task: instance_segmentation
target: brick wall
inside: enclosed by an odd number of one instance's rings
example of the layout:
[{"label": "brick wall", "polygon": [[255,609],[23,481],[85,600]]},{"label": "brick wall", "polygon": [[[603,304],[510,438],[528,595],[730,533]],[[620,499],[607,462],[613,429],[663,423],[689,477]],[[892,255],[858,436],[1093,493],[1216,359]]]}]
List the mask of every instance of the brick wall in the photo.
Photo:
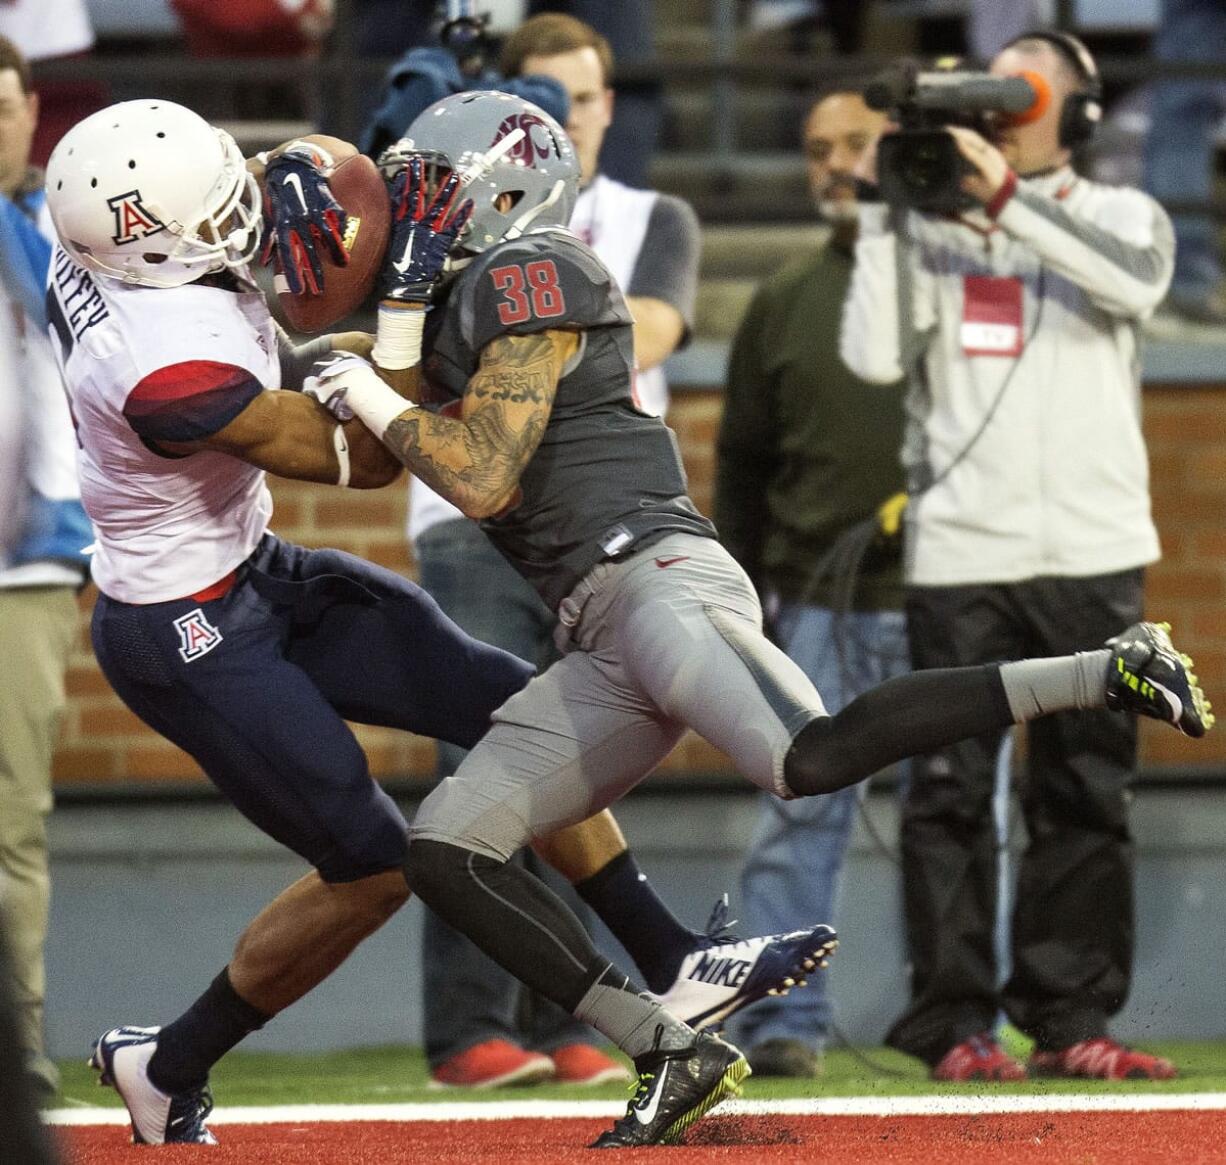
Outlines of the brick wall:
[{"label": "brick wall", "polygon": [[[1145,396],[1145,425],[1151,456],[1155,510],[1167,557],[1152,570],[1149,584],[1150,614],[1170,620],[1181,637],[1193,645],[1206,692],[1218,695],[1226,712],[1226,462],[1226,399],[1221,386],[1173,386],[1151,389]],[[58,784],[204,780],[192,760],[145,728],[122,706],[94,665],[88,642],[88,618],[92,597],[82,602],[81,636],[68,679],[70,702],[54,773]],[[411,576],[415,571],[403,539],[405,488],[356,492],[279,481],[274,484],[276,532],[303,544],[338,546]],[[722,402],[717,392],[677,393],[671,418],[681,441],[695,501],[706,513],[710,511],[715,436]],[[391,730],[359,729],[376,776],[426,776],[432,766],[433,744]],[[1221,765],[1226,764],[1226,730],[1198,743],[1186,741],[1160,725],[1144,724],[1142,737],[1143,761],[1149,765]],[[691,734],[680,744],[665,766],[671,772],[729,770],[727,758]]]}]

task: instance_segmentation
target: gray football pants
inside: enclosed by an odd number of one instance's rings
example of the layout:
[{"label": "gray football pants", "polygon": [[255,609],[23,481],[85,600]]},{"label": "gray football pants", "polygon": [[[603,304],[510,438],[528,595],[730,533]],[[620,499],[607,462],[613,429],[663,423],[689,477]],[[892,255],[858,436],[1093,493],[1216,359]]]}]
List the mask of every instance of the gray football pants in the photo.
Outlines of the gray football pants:
[{"label": "gray football pants", "polygon": [[744,572],[717,540],[676,533],[623,560],[599,563],[562,603],[557,641],[565,656],[509,700],[494,714],[492,727],[455,772],[426,797],[410,829],[410,836],[458,845],[501,861],[532,840],[581,821],[611,804],[635,786],[669,753],[688,726],[731,757],[739,771],[762,788],[790,798],[783,776],[784,759],[797,731],[825,711],[817,692],[799,667],[762,635],[759,600]]}]

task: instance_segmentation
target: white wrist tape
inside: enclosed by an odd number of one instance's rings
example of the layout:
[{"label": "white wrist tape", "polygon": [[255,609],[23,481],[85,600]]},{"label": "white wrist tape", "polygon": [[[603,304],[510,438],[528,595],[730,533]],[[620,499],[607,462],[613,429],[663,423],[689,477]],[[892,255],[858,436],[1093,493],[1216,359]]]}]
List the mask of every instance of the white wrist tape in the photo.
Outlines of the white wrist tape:
[{"label": "white wrist tape", "polygon": [[337,483],[341,488],[349,485],[351,469],[349,448],[342,424],[337,424],[334,429],[333,443],[339,467],[339,471]]},{"label": "white wrist tape", "polygon": [[418,407],[399,395],[383,382],[370,365],[358,364],[331,378],[327,382],[330,387],[345,390],[345,402],[369,430],[381,439],[392,421],[405,412]]},{"label": "white wrist tape", "polygon": [[380,367],[390,371],[410,368],[420,364],[422,340],[426,315],[426,310],[385,307],[381,305],[378,309],[378,319],[375,345],[372,352],[372,358]]}]

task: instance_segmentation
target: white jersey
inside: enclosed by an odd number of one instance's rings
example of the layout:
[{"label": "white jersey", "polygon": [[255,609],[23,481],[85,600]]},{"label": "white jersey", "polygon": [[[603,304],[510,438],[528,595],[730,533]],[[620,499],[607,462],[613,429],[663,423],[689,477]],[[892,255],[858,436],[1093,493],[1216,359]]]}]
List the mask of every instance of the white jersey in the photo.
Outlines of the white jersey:
[{"label": "white jersey", "polygon": [[273,507],[263,471],[227,454],[207,451],[181,457],[160,449],[159,442],[185,441],[215,433],[263,390],[280,386],[275,326],[258,289],[236,292],[196,283],[173,289],[144,288],[89,274],[57,246],[52,257],[49,304],[52,338],[69,392],[80,445],[78,460],[83,504],[97,531],[97,545],[91,573],[102,592],[121,601],[146,604],[188,596],[217,582],[248,557],[266,531]]}]

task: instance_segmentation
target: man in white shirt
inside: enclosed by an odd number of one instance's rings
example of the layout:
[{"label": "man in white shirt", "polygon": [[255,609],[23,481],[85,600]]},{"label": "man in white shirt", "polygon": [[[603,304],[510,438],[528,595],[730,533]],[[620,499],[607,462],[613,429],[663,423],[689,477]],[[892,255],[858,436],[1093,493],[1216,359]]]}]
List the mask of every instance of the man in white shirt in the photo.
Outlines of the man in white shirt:
[{"label": "man in white shirt", "polygon": [[[1027,121],[999,127],[993,143],[964,126],[950,129],[968,171],[961,184],[972,205],[955,216],[905,212],[912,300],[905,302],[896,268],[898,240],[881,204],[865,212],[842,327],[841,354],[855,373],[877,383],[912,373],[904,458],[911,498],[906,521],[907,619],[915,668],[945,668],[1087,649],[1142,613],[1144,567],[1159,557],[1141,425],[1138,347],[1141,323],[1162,299],[1171,277],[1174,248],[1170,221],[1155,201],[1139,191],[1090,183],[1070,168],[1071,151],[1089,138],[1101,113],[1099,75],[1085,46],[1069,35],[1036,30],[1007,45],[991,63],[995,75],[1034,74],[1051,95]],[[1106,1029],[1129,995],[1133,942],[1132,851],[1127,809],[1136,753],[1135,723],[1105,711],[1078,718],[1060,715],[1031,724],[1022,807],[1031,841],[1020,861],[1010,980],[998,991],[993,946],[997,870],[991,804],[998,733],[970,739],[920,758],[915,765],[902,827],[904,889],[912,974],[910,1006],[888,1036],[890,1044],[925,1060],[939,1079],[1017,1079],[1026,1072],[990,1035],[999,1008],[1036,1042],[1029,1070],[1039,1075],[1170,1078],[1171,1062],[1120,1046]],[[903,368],[907,350],[919,351],[914,369]]]}]

